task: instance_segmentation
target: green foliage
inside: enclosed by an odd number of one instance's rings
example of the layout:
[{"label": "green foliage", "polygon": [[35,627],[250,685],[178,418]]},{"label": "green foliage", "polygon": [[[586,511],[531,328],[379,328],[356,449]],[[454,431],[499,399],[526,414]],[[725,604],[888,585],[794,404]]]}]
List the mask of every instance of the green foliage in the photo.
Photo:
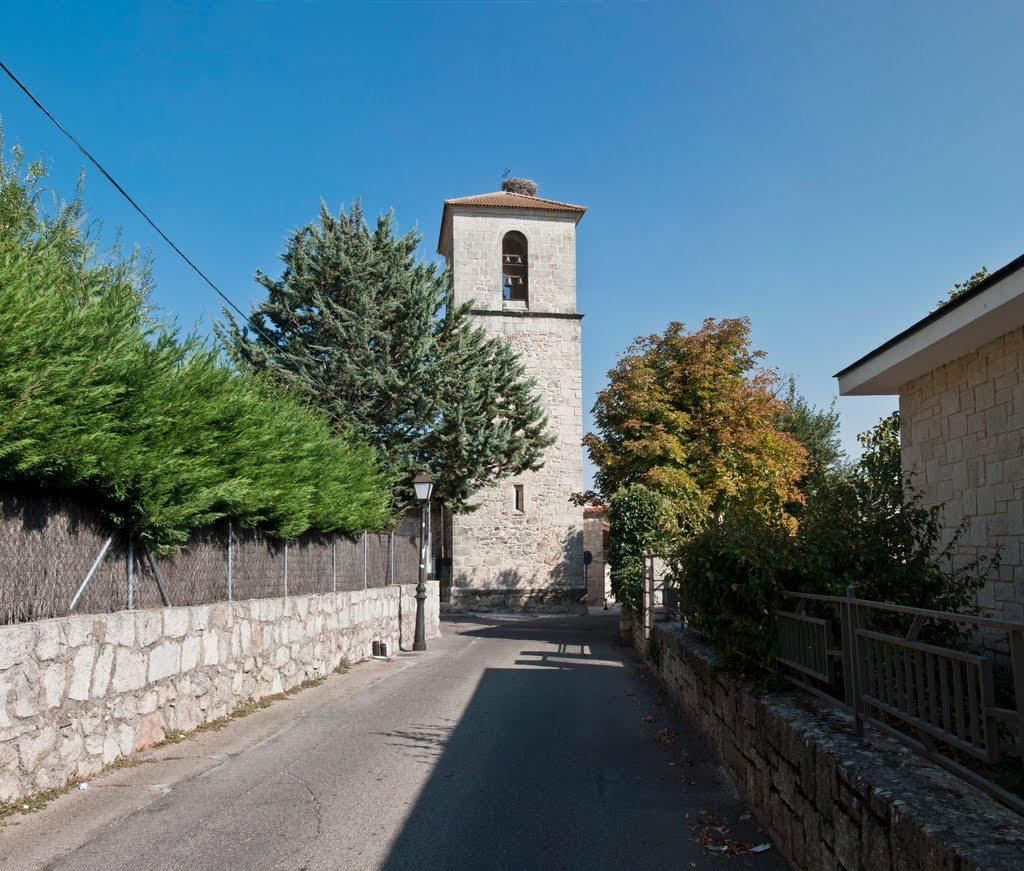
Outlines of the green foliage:
[{"label": "green foliage", "polygon": [[[821,478],[809,495],[796,533],[751,512],[732,512],[700,535],[678,545],[673,563],[675,579],[680,582],[684,609],[693,625],[705,633],[718,648],[747,664],[770,665],[774,657],[774,637],[770,614],[777,590],[788,589],[842,596],[853,583],[860,598],[946,611],[971,610],[974,594],[998,565],[998,556],[954,562],[959,532],[944,542],[940,506],[925,507],[922,494],[905,479],[901,466],[898,416],[896,412],[859,438],[865,453],[852,467]],[[872,611],[874,626],[889,631],[906,630],[904,618]],[[938,641],[953,642],[955,634],[932,627],[925,634]]]},{"label": "green foliage", "polygon": [[841,447],[839,427],[840,420],[834,399],[828,409],[820,409],[812,405],[797,391],[795,378],[790,377],[787,382],[781,408],[774,422],[777,428],[793,437],[805,448],[807,455],[807,467],[801,482],[801,489],[805,492],[819,477],[838,472],[843,466],[845,455]]},{"label": "green foliage", "polygon": [[801,588],[842,596],[851,583],[862,598],[948,611],[968,610],[977,591],[998,565],[998,557],[981,556],[961,563],[953,561],[960,535],[959,529],[949,540],[943,541],[942,506],[924,506],[922,493],[905,477],[901,466],[898,411],[858,438],[865,452],[849,472],[825,484],[806,505],[797,542],[797,555],[802,576]]},{"label": "green foliage", "polygon": [[612,592],[617,601],[639,612],[642,605],[642,587],[644,571],[644,554],[650,552],[662,554],[677,532],[674,504],[667,497],[637,483],[617,492],[610,502],[608,516],[610,528],[610,540],[608,556]]},{"label": "green foliage", "polygon": [[583,439],[597,468],[596,486],[607,497],[632,484],[641,484],[672,499],[682,530],[699,531],[711,519],[738,507],[767,516],[784,517],[786,506],[803,498],[796,484],[805,471],[805,451],[798,441],[774,425],[784,408],[774,394],[779,378],[772,372],[757,367],[763,353],[749,349],[749,323],[746,319],[706,320],[698,331],[688,332],[682,323],[671,323],[664,334],[638,338],[609,374],[609,385],[599,394],[594,410],[597,431]]},{"label": "green foliage", "polygon": [[12,162],[0,162],[0,328],[0,481],[26,488],[76,492],[101,507],[107,520],[159,552],[184,542],[193,528],[224,517],[246,526],[262,525],[271,535],[292,536],[308,530],[355,532],[388,521],[388,494],[371,448],[355,440],[337,437],[327,419],[261,379],[233,371],[196,337],[179,338],[174,330],[152,320],[147,309],[148,269],[137,253],[99,252],[85,228],[80,198],[48,212],[41,207],[43,166],[25,163],[17,150]]},{"label": "green foliage", "polygon": [[[398,499],[409,496],[409,482],[420,469],[431,470],[435,478],[435,497],[455,510],[465,510],[467,501],[479,488],[511,475],[541,468],[543,450],[555,441],[547,432],[547,420],[529,378],[511,347],[473,324],[469,305],[452,306],[448,276],[414,255],[421,236],[413,232],[396,237],[391,213],[381,216],[371,230],[358,204],[336,216],[322,204],[319,220],[297,230],[288,238],[280,280],[256,273],[268,296],[252,313],[251,324],[240,325],[228,313],[223,333],[234,359],[299,392],[326,412],[339,429],[350,429],[377,447]],[[253,324],[275,341],[271,344],[249,327]]]},{"label": "green foliage", "polygon": [[673,577],[680,583],[680,605],[689,625],[706,635],[720,652],[733,657],[745,667],[771,665],[775,655],[775,638],[770,614],[776,594],[793,576],[792,533],[781,525],[755,513],[735,513],[709,526],[695,538],[679,543],[673,562]]},{"label": "green foliage", "polygon": [[980,270],[971,275],[968,279],[961,283],[955,283],[953,287],[948,290],[946,298],[940,299],[937,303],[937,309],[942,307],[971,290],[989,275],[987,267],[983,266]]}]

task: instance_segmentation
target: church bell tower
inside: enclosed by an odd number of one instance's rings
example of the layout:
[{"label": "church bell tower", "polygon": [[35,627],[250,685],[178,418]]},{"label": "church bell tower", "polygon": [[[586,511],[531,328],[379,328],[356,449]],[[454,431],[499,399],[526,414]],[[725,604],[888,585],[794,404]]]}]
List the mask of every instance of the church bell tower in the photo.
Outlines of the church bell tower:
[{"label": "church bell tower", "polygon": [[572,493],[583,490],[581,363],[581,316],[576,309],[575,232],[585,208],[523,193],[514,189],[445,200],[438,249],[451,270],[455,304],[472,301],[472,318],[490,334],[505,339],[519,355],[545,407],[556,442],[545,451],[543,468],[504,480],[475,494],[476,512],[451,517],[452,603],[469,609],[550,610],[575,609],[586,592],[583,585],[582,509],[569,501]]}]

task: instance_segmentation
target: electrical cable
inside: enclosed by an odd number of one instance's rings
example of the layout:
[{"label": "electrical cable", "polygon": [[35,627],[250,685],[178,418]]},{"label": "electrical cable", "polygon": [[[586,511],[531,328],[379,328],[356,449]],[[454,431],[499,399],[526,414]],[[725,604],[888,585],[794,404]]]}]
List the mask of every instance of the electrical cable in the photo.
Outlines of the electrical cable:
[{"label": "electrical cable", "polygon": [[45,107],[5,63],[0,58],[0,67],[11,79],[47,117],[79,150],[101,173],[175,252],[189,265],[194,272],[202,278],[227,305],[243,318],[247,325],[271,345],[281,350],[280,346],[256,325],[252,318],[246,314],[224,293],[214,283],[161,229],[99,162]]}]

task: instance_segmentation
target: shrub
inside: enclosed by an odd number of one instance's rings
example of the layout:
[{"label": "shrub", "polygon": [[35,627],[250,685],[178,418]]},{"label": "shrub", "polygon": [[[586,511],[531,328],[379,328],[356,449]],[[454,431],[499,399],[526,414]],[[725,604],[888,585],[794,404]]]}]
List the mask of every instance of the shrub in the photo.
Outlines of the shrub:
[{"label": "shrub", "polygon": [[[963,526],[949,540],[943,541],[942,506],[924,506],[923,494],[902,472],[900,452],[898,411],[858,438],[865,451],[853,468],[822,480],[805,508],[796,542],[800,589],[844,596],[848,585],[854,584],[860,598],[945,611],[963,611],[971,608],[976,592],[999,564],[999,554],[958,562],[954,560]],[[905,628],[906,619],[894,615],[872,614],[876,626],[899,631]]]},{"label": "shrub", "polygon": [[[704,633],[721,652],[736,656],[744,665],[771,665],[776,651],[771,615],[778,590],[787,589],[842,596],[853,583],[860,598],[946,611],[970,610],[974,595],[998,565],[998,557],[979,556],[958,566],[953,559],[960,532],[944,543],[940,506],[925,507],[922,494],[904,477],[900,463],[899,416],[895,413],[859,437],[865,453],[853,467],[818,477],[802,511],[799,528],[795,533],[753,512],[728,515],[676,549],[673,573],[680,585],[683,608],[693,626]],[[882,612],[870,612],[873,626],[888,631],[906,631],[907,618]],[[923,637],[947,643],[958,640],[956,631],[929,626]]]},{"label": "shrub", "polygon": [[335,433],[326,418],[256,377],[230,369],[216,349],[154,320],[147,304],[148,270],[137,254],[99,254],[85,227],[79,198],[48,215],[40,206],[44,169],[38,164],[24,165],[19,152],[12,163],[0,162],[0,401],[0,480],[21,488],[72,492],[99,503],[106,520],[160,552],[185,542],[191,529],[223,517],[247,526],[261,525],[271,534],[290,537],[308,530],[354,532],[384,524],[388,519],[388,492],[371,447]]},{"label": "shrub", "polygon": [[688,624],[705,635],[720,652],[735,657],[744,667],[771,665],[775,657],[775,642],[771,611],[778,590],[792,579],[794,573],[792,534],[786,527],[754,513],[735,515],[713,524],[677,549],[673,562],[673,575],[680,586],[680,605]]},{"label": "shrub", "polygon": [[669,499],[641,485],[632,485],[620,491],[610,501],[608,516],[610,528],[610,540],[608,556],[612,592],[617,601],[639,612],[642,606],[642,588],[644,572],[644,554],[648,552],[663,553],[675,530],[675,508]]}]

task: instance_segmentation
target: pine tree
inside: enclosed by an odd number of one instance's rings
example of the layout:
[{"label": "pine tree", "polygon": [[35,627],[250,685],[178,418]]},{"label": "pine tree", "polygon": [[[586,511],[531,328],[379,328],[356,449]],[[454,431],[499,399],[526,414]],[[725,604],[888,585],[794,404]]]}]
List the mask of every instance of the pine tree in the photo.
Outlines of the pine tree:
[{"label": "pine tree", "polygon": [[435,477],[435,497],[455,511],[468,510],[467,500],[480,488],[508,476],[540,468],[544,449],[553,443],[534,385],[509,345],[472,324],[469,305],[452,305],[448,275],[415,255],[421,237],[414,231],[396,236],[392,212],[380,216],[371,230],[358,203],[336,216],[322,203],[319,219],[291,233],[281,258],[285,267],[279,280],[257,271],[257,281],[267,290],[267,299],[254,308],[249,324],[239,324],[229,312],[221,333],[235,360],[286,383],[326,411],[341,431],[349,430],[374,444],[395,487],[396,501],[406,497],[414,473],[427,468]]}]

